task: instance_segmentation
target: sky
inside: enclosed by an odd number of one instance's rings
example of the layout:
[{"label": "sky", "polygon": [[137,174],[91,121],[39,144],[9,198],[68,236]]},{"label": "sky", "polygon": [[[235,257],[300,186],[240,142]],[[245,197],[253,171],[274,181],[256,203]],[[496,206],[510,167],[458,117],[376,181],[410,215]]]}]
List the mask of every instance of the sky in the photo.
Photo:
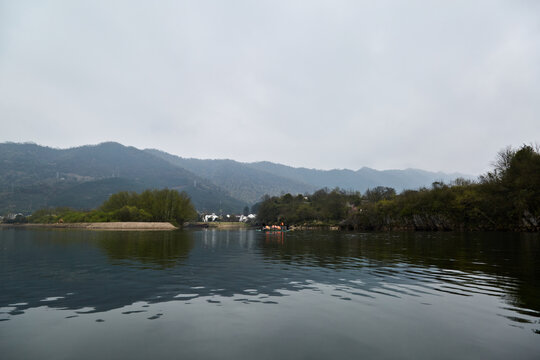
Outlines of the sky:
[{"label": "sky", "polygon": [[182,157],[227,158],[245,162],[267,161],[318,169],[347,168],[355,170],[365,166],[380,169],[413,168],[478,175],[490,169],[498,150],[540,142],[540,0],[390,1],[334,0],[182,1],[99,1],[54,1],[0,0],[0,142],[32,142],[61,149],[113,140],[137,148],[156,148]]}]

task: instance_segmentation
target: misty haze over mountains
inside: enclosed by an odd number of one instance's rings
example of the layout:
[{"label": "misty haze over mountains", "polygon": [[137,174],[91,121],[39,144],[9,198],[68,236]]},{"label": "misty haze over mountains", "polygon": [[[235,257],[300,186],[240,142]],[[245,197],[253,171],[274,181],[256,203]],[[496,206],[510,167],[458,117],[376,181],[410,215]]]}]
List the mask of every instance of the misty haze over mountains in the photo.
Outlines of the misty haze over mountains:
[{"label": "misty haze over mountains", "polygon": [[243,163],[231,160],[205,160],[184,158],[153,149],[142,150],[112,142],[66,149],[55,149],[28,143],[0,143],[0,212],[21,212],[28,213],[43,207],[66,206],[81,209],[89,209],[97,207],[112,194],[119,191],[140,191],[150,188],[168,188],[187,192],[198,211],[241,212],[244,206],[256,203],[265,194],[271,195],[309,193],[324,187],[363,192],[367,189],[379,186],[393,187],[398,191],[428,186],[435,181],[450,182],[458,177],[473,178],[470,176],[456,173],[450,174],[413,169],[380,171],[364,167],[356,171],[348,170],[322,170],[299,168],[268,162]]}]

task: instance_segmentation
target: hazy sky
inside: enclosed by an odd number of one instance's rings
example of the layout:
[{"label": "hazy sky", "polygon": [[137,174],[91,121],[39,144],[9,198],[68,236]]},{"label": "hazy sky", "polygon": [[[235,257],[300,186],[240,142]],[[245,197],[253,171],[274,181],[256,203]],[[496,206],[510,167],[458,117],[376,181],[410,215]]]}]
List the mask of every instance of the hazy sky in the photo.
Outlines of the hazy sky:
[{"label": "hazy sky", "polygon": [[501,148],[540,141],[540,0],[390,1],[292,1],[132,1],[50,1],[0,0],[0,141],[31,142],[61,148],[112,141],[141,148],[157,148],[183,157],[229,158],[241,161],[267,160],[291,165],[319,168],[417,168],[476,174],[486,171]]}]

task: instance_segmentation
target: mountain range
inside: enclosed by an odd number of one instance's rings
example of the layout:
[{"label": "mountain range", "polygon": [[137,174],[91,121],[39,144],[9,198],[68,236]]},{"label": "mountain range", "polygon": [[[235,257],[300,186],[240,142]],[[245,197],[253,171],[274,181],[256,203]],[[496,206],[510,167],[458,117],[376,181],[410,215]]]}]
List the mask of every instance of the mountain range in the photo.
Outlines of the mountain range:
[{"label": "mountain range", "polygon": [[356,171],[348,170],[323,170],[299,168],[268,162],[243,163],[232,160],[204,160],[180,157],[155,149],[142,150],[112,142],[66,149],[56,149],[29,143],[0,143],[0,213],[13,212],[29,213],[43,207],[67,206],[82,209],[91,209],[97,207],[113,193],[120,191],[140,191],[150,188],[170,188],[188,193],[197,209],[202,212],[241,212],[244,207],[256,203],[265,194],[271,195],[309,193],[324,187],[364,192],[368,188],[379,186],[393,187],[398,191],[432,185],[434,181],[448,182],[458,177],[472,178],[462,174],[450,174],[413,169],[380,171],[364,167]]}]

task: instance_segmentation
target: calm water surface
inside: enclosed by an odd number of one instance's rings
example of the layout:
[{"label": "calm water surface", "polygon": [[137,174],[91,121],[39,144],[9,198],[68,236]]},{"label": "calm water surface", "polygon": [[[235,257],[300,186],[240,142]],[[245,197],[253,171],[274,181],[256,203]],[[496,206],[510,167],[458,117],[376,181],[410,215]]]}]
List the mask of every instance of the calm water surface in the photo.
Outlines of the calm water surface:
[{"label": "calm water surface", "polygon": [[14,229],[3,228],[0,232],[0,355],[2,359],[71,359],[120,358],[143,359],[156,357],[214,359],[348,359],[361,357],[387,359],[540,359],[540,238],[538,234],[480,233],[329,233],[313,232],[269,234],[252,231],[104,232]]}]

